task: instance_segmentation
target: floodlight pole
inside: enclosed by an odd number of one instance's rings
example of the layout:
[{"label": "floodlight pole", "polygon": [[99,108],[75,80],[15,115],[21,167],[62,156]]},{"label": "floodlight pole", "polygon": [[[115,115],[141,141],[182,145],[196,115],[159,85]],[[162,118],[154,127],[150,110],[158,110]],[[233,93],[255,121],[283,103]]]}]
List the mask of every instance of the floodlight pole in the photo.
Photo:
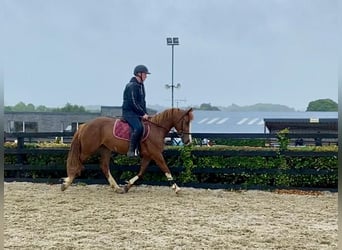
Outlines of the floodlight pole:
[{"label": "floodlight pole", "polygon": [[173,109],[174,105],[174,45],[172,45],[172,71],[171,76],[172,74],[171,81],[171,89],[172,95],[171,100],[172,98],[172,104],[171,106]]},{"label": "floodlight pole", "polygon": [[171,85],[167,85],[171,88],[171,105],[173,109],[174,107],[174,88],[178,88],[179,86],[180,85],[175,86],[174,83],[174,47],[175,45],[179,45],[179,38],[177,37],[168,37],[167,40],[167,45],[172,47],[172,64],[171,81]]}]

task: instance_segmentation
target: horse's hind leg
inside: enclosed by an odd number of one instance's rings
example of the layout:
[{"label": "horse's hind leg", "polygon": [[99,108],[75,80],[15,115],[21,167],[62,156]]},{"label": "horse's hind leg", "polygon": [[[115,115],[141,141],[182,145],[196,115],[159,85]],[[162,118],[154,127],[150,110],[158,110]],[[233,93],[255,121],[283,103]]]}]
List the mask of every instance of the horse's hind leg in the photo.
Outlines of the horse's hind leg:
[{"label": "horse's hind leg", "polygon": [[126,192],[130,191],[129,190],[140,177],[141,179],[146,171],[147,167],[152,159],[145,157],[143,157],[141,161],[140,170],[138,174],[129,180],[127,184],[125,185],[124,190]]},{"label": "horse's hind leg", "polygon": [[64,178],[63,177],[63,182],[61,186],[61,190],[64,191],[70,186],[75,178],[80,175],[82,170],[84,169],[83,164],[82,166],[80,162],[80,166],[78,168],[68,167],[67,172],[68,177]]},{"label": "horse's hind leg", "polygon": [[67,189],[71,184],[75,178],[76,177],[80,175],[84,167],[82,164],[86,159],[89,155],[84,153],[81,149],[81,144],[80,135],[81,131],[85,128],[85,125],[82,125],[76,132],[71,143],[71,144],[67,159],[67,176],[69,177],[63,178],[65,180],[61,186],[61,190],[63,191]]},{"label": "horse's hind leg", "polygon": [[64,191],[69,187],[75,178],[75,176],[71,177],[69,177],[63,178],[63,182],[61,186],[61,190]]},{"label": "horse's hind leg", "polygon": [[61,190],[64,191],[71,185],[73,181],[76,177],[81,175],[81,171],[85,168],[84,167],[81,162],[82,161],[77,161],[79,162],[74,162],[73,161],[74,165],[70,165],[72,164],[69,162],[67,168],[67,173],[68,177],[64,178],[63,177],[63,182],[61,186]]},{"label": "horse's hind leg", "polygon": [[124,191],[119,186],[113,177],[110,172],[109,164],[112,152],[107,148],[103,147],[101,147],[99,153],[100,151],[101,157],[100,164],[102,171],[107,179],[110,185],[115,191],[116,192],[121,193]]},{"label": "horse's hind leg", "polygon": [[63,182],[61,186],[61,190],[64,191],[71,185],[73,181],[76,177],[81,175],[81,171],[85,168],[84,167],[81,162],[81,161],[78,160],[77,162],[73,161],[71,162],[70,160],[67,164],[67,176],[69,177],[63,178]]}]

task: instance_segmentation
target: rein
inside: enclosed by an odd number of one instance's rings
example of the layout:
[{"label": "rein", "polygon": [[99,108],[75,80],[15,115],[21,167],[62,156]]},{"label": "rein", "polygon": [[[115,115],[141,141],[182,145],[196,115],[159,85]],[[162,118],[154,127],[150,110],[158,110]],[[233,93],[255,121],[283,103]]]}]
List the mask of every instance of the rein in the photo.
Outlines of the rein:
[{"label": "rein", "polygon": [[162,128],[168,132],[169,130],[163,126],[162,126],[159,124],[152,121],[148,119],[149,120],[145,120],[148,122],[152,124],[157,126],[158,127]]},{"label": "rein", "polygon": [[[178,136],[184,134],[191,134],[189,133],[184,133],[183,130],[183,123],[184,119],[183,121],[184,117],[190,112],[187,112],[183,114],[175,123],[175,124],[179,123],[182,119],[182,130],[178,132],[177,130],[177,134]],[[169,129],[165,128],[165,127],[150,120],[146,120],[149,122],[152,124],[153,124],[159,127],[164,129],[165,130],[167,131],[165,132],[169,132]]]}]

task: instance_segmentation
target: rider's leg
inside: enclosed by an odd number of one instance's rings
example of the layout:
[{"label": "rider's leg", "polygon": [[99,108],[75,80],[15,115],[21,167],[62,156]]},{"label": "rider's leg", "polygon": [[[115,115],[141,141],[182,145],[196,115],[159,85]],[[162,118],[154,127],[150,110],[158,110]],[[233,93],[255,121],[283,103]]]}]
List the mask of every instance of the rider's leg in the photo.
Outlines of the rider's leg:
[{"label": "rider's leg", "polygon": [[129,149],[127,153],[127,156],[131,157],[139,155],[136,153],[138,146],[140,144],[140,140],[143,132],[143,126],[139,117],[131,119],[128,121],[131,127],[131,132]]},{"label": "rider's leg", "polygon": [[131,132],[129,148],[127,154],[127,156],[132,157],[137,156],[136,150],[139,138],[138,139],[138,135],[132,128]]}]

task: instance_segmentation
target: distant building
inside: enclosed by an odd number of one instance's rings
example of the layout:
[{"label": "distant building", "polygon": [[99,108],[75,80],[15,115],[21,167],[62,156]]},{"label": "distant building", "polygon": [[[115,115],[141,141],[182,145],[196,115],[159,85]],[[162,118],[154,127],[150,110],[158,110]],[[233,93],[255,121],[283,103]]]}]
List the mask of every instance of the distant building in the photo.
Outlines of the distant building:
[{"label": "distant building", "polygon": [[[337,133],[337,128],[338,112],[235,112],[213,111],[194,110],[194,120],[192,124],[192,131],[196,133],[276,133],[280,130],[287,127],[292,124],[302,124],[300,129],[296,126],[291,127],[293,132],[316,133],[319,129],[322,133],[328,132]],[[281,121],[276,128],[270,124],[276,121]]]},{"label": "distant building", "polygon": [[[317,133],[317,138],[295,138],[290,142],[297,146],[310,145],[315,145],[319,146],[323,144],[337,143],[338,127],[338,112],[235,112],[213,111],[198,111],[200,110],[194,112],[194,121],[192,124],[192,132],[197,133],[267,133],[276,134],[281,130],[288,128],[291,134],[308,134]],[[321,140],[319,134],[332,134],[331,139],[325,139]]]},{"label": "distant building", "polygon": [[100,113],[85,113],[45,112],[4,112],[4,128],[5,132],[62,132],[66,130],[71,130],[72,127],[76,128],[80,124],[97,117],[101,115]]},{"label": "distant building", "polygon": [[[322,133],[337,133],[337,120],[338,116],[337,112],[234,112],[194,110],[194,120],[192,124],[192,133],[275,133],[281,129],[297,123],[292,129],[298,132],[311,133],[321,132]],[[4,112],[4,128],[5,132],[52,132],[73,131],[77,129],[78,125],[100,116],[117,117],[121,116],[121,106],[102,106],[100,112],[88,113],[50,112]],[[156,114],[155,110],[148,109],[148,114]],[[301,127],[299,128],[299,122]]]},{"label": "distant building", "polygon": [[337,134],[338,128],[338,122],[337,118],[320,118],[316,117],[314,118],[271,118],[265,119],[265,126],[269,131],[271,133],[277,133],[282,130],[286,128],[293,133],[320,133],[333,134]]},{"label": "distant building", "polygon": [[[121,106],[102,106],[100,112],[75,113],[69,112],[4,112],[4,132],[56,132],[71,131],[75,131],[79,125],[100,116],[115,117],[121,117]],[[157,112],[148,108],[148,114],[154,114]]]}]

